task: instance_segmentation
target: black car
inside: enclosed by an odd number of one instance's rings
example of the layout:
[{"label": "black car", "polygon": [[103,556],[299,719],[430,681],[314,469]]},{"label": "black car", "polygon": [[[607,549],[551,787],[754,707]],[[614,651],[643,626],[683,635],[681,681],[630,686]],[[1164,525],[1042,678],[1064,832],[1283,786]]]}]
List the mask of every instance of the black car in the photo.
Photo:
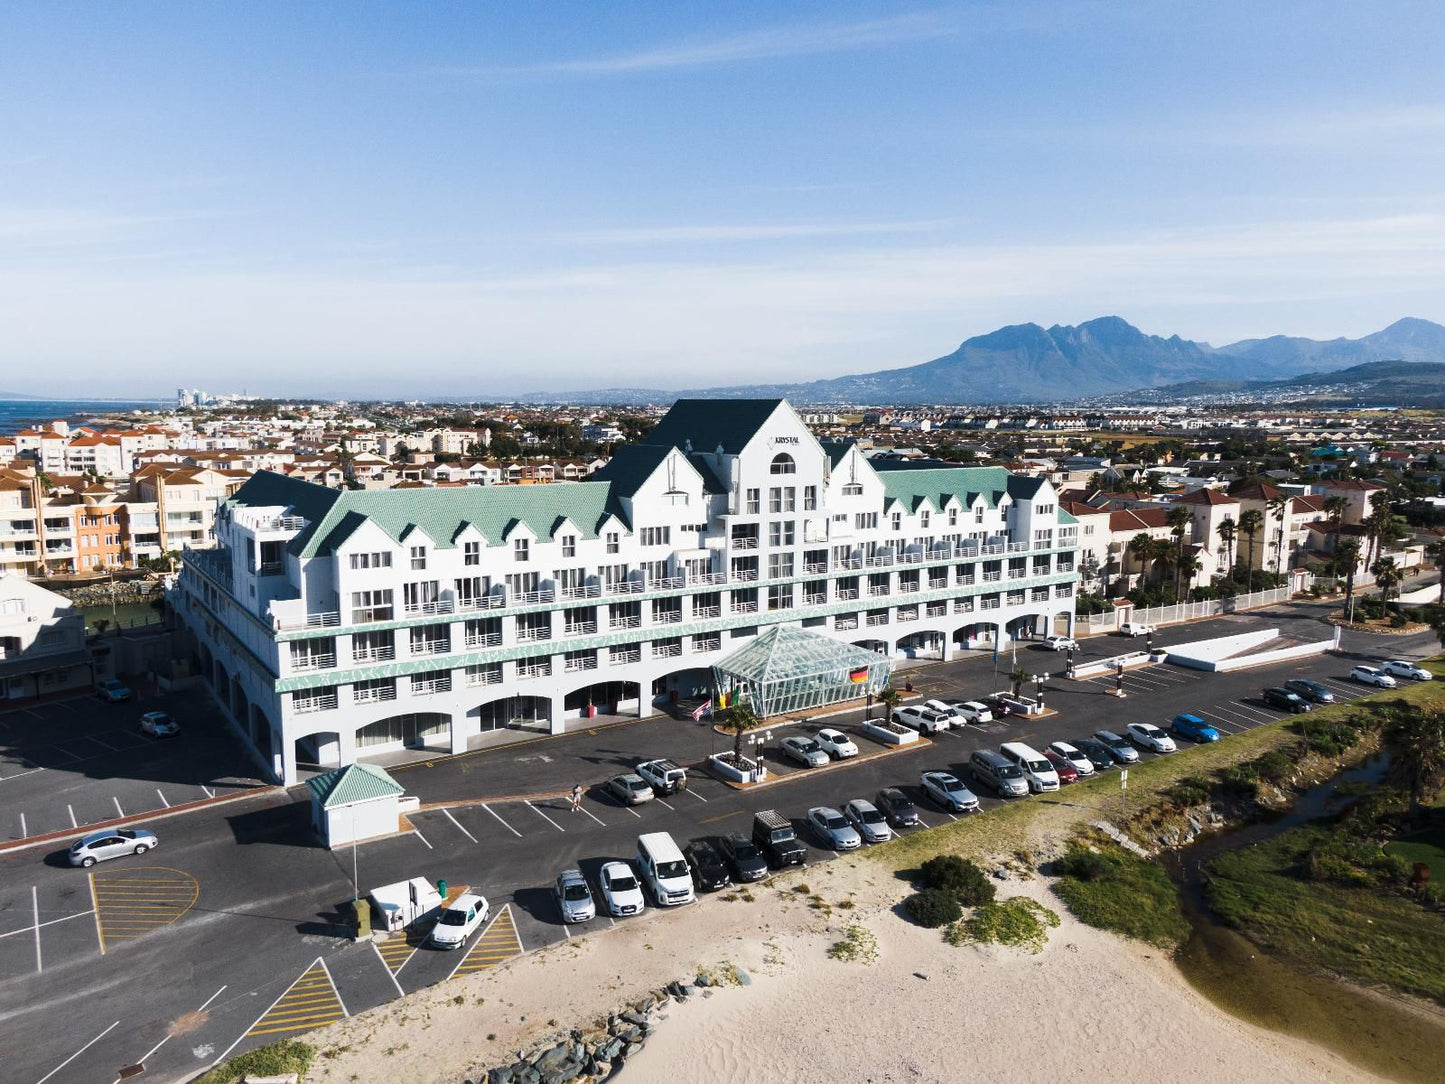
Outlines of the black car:
[{"label": "black car", "polygon": [[889,825],[895,828],[918,825],[918,814],[913,804],[899,788],[885,788],[877,793],[874,800],[875,807],[883,813]]},{"label": "black car", "polygon": [[978,700],[989,707],[996,719],[1014,714],[1014,708],[1004,700],[1000,694],[995,693],[979,697]]},{"label": "black car", "polygon": [[1084,754],[1094,766],[1096,770],[1106,770],[1121,762],[1106,745],[1092,738],[1076,739],[1072,744]]},{"label": "black car", "polygon": [[768,872],[767,859],[757,844],[741,834],[729,834],[718,839],[718,849],[739,883],[758,881],[766,877]]},{"label": "black car", "polygon": [[731,884],[729,869],[719,852],[711,843],[705,840],[694,840],[683,847],[683,853],[692,875],[695,885],[702,890],[715,890],[727,887]]},{"label": "black car", "polygon": [[1261,694],[1262,701],[1267,705],[1294,714],[1311,712],[1311,704],[1298,694],[1285,688],[1271,687],[1263,690]]},{"label": "black car", "polygon": [[1286,681],[1283,687],[1288,691],[1296,694],[1305,700],[1312,703],[1329,704],[1334,703],[1335,699],[1332,691],[1319,682],[1309,679],[1298,678]]}]

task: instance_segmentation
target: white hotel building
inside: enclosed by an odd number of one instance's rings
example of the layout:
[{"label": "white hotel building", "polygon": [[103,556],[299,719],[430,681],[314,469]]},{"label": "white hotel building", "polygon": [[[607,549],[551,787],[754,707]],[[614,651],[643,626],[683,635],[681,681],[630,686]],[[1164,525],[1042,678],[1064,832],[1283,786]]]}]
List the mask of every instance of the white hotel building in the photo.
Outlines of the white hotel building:
[{"label": "white hotel building", "polygon": [[869,462],[856,447],[821,445],[783,400],[681,400],[642,444],[624,446],[592,480],[529,486],[339,491],[263,472],[218,506],[215,550],[187,550],[176,604],[196,637],[200,668],[225,712],[286,784],[296,781],[298,764],[328,767],[409,747],[459,753],[505,727],[560,732],[593,712],[647,715],[670,700],[706,695],[712,666],[774,624],[789,624],[889,654],[949,658],[956,649],[1073,624],[1077,527],[1048,482],[993,468]]}]

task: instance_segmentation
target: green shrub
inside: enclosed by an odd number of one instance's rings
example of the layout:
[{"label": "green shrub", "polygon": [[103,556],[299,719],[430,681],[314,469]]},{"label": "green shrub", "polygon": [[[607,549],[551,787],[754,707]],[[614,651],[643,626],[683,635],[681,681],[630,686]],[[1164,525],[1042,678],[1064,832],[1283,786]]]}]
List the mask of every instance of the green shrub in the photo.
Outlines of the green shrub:
[{"label": "green shrub", "polygon": [[960,905],[967,907],[976,906],[993,901],[996,891],[995,886],[984,871],[974,862],[956,855],[940,855],[925,861],[920,870],[924,887],[951,892]]},{"label": "green shrub", "polygon": [[1180,807],[1185,807],[1204,804],[1210,797],[1210,789],[1207,782],[1194,776],[1181,778],[1171,786],[1167,792],[1174,804]]},{"label": "green shrub", "polygon": [[942,927],[958,920],[962,914],[962,910],[954,894],[943,889],[926,888],[904,900],[904,907],[910,918],[920,925],[930,928]]},{"label": "green shrub", "polygon": [[1025,948],[1034,953],[1040,952],[1046,943],[1049,929],[1058,926],[1060,921],[1056,913],[1029,898],[1020,896],[999,902],[991,902],[979,907],[973,916],[952,924],[944,935],[949,944],[992,943]]},{"label": "green shrub", "polygon": [[1055,863],[1055,869],[1059,875],[1089,882],[1102,880],[1114,872],[1118,866],[1118,860],[1114,857],[1095,850],[1091,850],[1076,843],[1071,846],[1069,852]]},{"label": "green shrub", "polygon": [[1284,749],[1274,749],[1254,761],[1255,772],[1260,779],[1277,785],[1283,783],[1293,775],[1296,767],[1296,760]]},{"label": "green shrub", "polygon": [[310,1044],[285,1038],[240,1055],[213,1069],[200,1078],[197,1084],[235,1084],[248,1076],[282,1076],[293,1073],[304,1079],[317,1051]]},{"label": "green shrub", "polygon": [[1229,766],[1221,774],[1221,783],[1224,789],[1239,796],[1252,798],[1258,795],[1258,775],[1253,763],[1244,763]]},{"label": "green shrub", "polygon": [[1056,866],[1062,876],[1054,888],[1074,915],[1086,924],[1115,932],[1162,947],[1175,947],[1188,937],[1190,927],[1180,909],[1177,891],[1162,866],[1109,845],[1102,847],[1099,853],[1089,852],[1076,844]]}]

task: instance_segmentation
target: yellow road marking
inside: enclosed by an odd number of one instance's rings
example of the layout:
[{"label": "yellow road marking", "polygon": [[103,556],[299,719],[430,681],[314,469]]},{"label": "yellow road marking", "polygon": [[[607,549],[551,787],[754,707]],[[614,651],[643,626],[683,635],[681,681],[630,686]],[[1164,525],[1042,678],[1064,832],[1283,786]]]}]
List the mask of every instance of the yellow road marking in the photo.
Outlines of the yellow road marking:
[{"label": "yellow road marking", "polygon": [[377,951],[393,976],[406,964],[419,948],[423,938],[408,934],[404,936],[395,936],[376,946]]},{"label": "yellow road marking", "polygon": [[493,967],[506,960],[521,954],[524,950],[510,907],[506,904],[492,921],[453,971],[451,976],[472,973]]},{"label": "yellow road marking", "polygon": [[166,867],[139,867],[90,874],[91,893],[102,954],[116,942],[126,940],[174,923],[193,907],[199,896],[199,885],[195,878],[183,871]]},{"label": "yellow road marking", "polygon": [[244,1037],[284,1034],[312,1029],[345,1017],[349,1015],[323,961],[319,957],[296,981],[292,983],[246,1032]]}]

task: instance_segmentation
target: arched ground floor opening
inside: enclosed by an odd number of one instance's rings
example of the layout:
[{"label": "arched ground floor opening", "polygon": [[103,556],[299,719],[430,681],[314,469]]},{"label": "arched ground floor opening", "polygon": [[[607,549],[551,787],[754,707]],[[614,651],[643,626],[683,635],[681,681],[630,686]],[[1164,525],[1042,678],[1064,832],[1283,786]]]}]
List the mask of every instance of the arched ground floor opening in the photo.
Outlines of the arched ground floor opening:
[{"label": "arched ground floor opening", "polygon": [[406,713],[388,717],[358,728],[355,733],[355,745],[358,756],[399,748],[449,748],[451,733],[451,715],[444,713]]},{"label": "arched ground floor opening", "polygon": [[295,738],[294,747],[295,762],[298,768],[321,771],[339,767],[341,762],[341,738],[339,732],[329,731],[320,731]]}]

